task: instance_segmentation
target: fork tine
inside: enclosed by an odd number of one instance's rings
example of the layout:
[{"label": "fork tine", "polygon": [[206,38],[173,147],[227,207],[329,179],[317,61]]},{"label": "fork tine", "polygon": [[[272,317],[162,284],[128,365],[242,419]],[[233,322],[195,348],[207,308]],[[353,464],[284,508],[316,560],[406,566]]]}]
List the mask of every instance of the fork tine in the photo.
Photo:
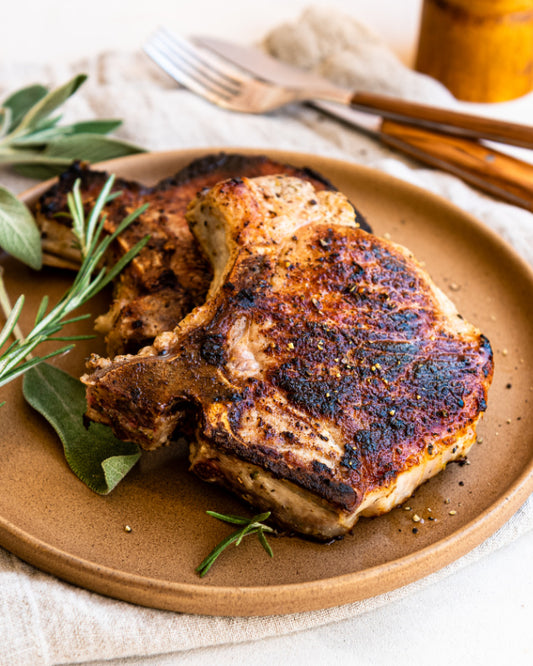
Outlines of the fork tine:
[{"label": "fork tine", "polygon": [[171,76],[180,83],[194,92],[206,98],[213,103],[224,106],[230,106],[231,99],[240,93],[240,80],[236,79],[237,70],[223,62],[216,56],[212,57],[207,53],[183,39],[176,36],[164,29],[159,29],[147,43],[144,47],[145,52]]},{"label": "fork tine", "polygon": [[191,43],[187,39],[175,35],[161,27],[144,46],[145,52],[164,70],[174,79],[190,90],[219,106],[235,111],[250,113],[262,113],[276,109],[295,99],[295,92],[260,80],[230,64],[223,58]]},{"label": "fork tine", "polygon": [[144,51],[166,72],[176,81],[186,88],[202,97],[206,98],[213,103],[217,103],[222,94],[214,93],[207,88],[204,84],[200,83],[189,74],[184,71],[182,67],[177,65],[165,51],[159,46],[151,43],[144,46]]},{"label": "fork tine", "polygon": [[244,73],[224,60],[219,56],[197,46],[190,41],[172,32],[165,28],[160,28],[158,32],[159,37],[164,40],[168,47],[174,50],[182,53],[183,57],[190,62],[194,62],[197,68],[208,75],[216,76],[219,83],[230,88],[240,88],[243,81]]},{"label": "fork tine", "polygon": [[217,89],[207,81],[200,81],[195,71],[183,59],[159,42],[152,40],[144,46],[145,52],[163,69],[174,79],[190,90],[214,103],[218,103],[220,98],[228,100],[231,96],[227,89]]}]

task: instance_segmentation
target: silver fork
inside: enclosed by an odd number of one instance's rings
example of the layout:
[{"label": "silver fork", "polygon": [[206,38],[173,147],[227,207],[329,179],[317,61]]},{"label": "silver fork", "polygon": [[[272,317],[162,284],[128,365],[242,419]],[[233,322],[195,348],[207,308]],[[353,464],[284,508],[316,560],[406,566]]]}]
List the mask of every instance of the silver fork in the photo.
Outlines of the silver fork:
[{"label": "silver fork", "polygon": [[165,29],[160,27],[143,47],[145,52],[165,71],[181,85],[218,106],[234,111],[259,114],[274,110],[294,101],[306,100],[306,95],[295,96],[295,91],[262,81],[253,77],[231,65],[220,57]]},{"label": "silver fork", "polygon": [[144,47],[146,53],[173,78],[187,88],[217,105],[234,111],[250,113],[265,113],[295,101],[325,100],[335,102],[388,119],[449,134],[476,139],[483,138],[533,149],[533,127],[448,110],[410,102],[392,97],[365,92],[350,92],[328,83],[310,88],[286,87],[261,80],[234,66],[212,52],[197,46],[190,41],[161,27],[148,41]]},{"label": "silver fork", "polygon": [[[147,54],[174,79],[190,90],[219,106],[236,111],[252,113],[260,113],[272,110],[292,101],[305,101],[318,98],[343,102],[362,110],[360,106],[353,103],[356,96],[361,102],[361,97],[371,98],[374,106],[363,109],[384,117],[403,120],[404,124],[387,120],[382,121],[379,131],[369,133],[388,145],[426,164],[449,172],[491,195],[533,212],[533,165],[500,152],[469,138],[461,138],[465,135],[476,137],[500,136],[501,127],[494,129],[490,123],[503,124],[460,114],[453,114],[456,127],[448,125],[444,127],[446,134],[438,133],[444,129],[440,122],[432,122],[431,130],[425,129],[427,112],[448,113],[441,110],[365,93],[350,94],[331,85],[316,86],[312,91],[285,87],[257,79],[227,62],[221,57],[161,28],[153,36],[144,47]],[[522,130],[529,130],[529,148],[533,143],[533,128],[511,126],[511,139],[505,142],[525,145]],[[423,118],[384,111],[385,103],[399,105],[401,111],[407,103],[412,115],[413,109]],[[484,132],[478,133],[464,129],[461,122],[465,117],[481,124]],[[460,136],[448,136],[455,131]],[[508,130],[508,124],[504,123],[504,129]]]}]

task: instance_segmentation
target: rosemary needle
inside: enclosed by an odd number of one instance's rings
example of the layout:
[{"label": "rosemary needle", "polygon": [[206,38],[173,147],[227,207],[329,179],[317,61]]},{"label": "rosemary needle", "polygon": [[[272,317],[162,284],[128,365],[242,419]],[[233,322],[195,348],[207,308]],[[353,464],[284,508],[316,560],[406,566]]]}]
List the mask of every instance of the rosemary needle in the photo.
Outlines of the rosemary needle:
[{"label": "rosemary needle", "polygon": [[269,556],[273,558],[273,551],[265,536],[265,532],[271,533],[275,533],[275,530],[262,522],[270,518],[270,512],[261,513],[249,519],[241,516],[229,515],[222,514],[212,511],[206,511],[207,514],[220,520],[232,524],[241,525],[242,527],[231,534],[219,543],[195,570],[202,577],[206,575],[216,560],[227,547],[233,543],[237,546],[241,543],[244,537],[250,535],[257,534],[261,544]]},{"label": "rosemary needle", "polygon": [[[146,206],[141,207],[126,217],[111,235],[104,234],[105,216],[102,212],[106,204],[119,194],[111,192],[115,176],[110,176],[101,191],[87,219],[84,210],[80,190],[80,184],[77,180],[67,199],[72,222],[72,229],[82,256],[82,262],[72,284],[55,306],[47,314],[48,300],[45,296],[38,309],[33,329],[23,338],[17,326],[24,302],[23,294],[18,298],[13,308],[8,307],[9,302],[1,274],[0,275],[0,306],[4,309],[7,321],[0,333],[0,349],[6,347],[0,354],[0,386],[6,384],[41,362],[52,357],[70,351],[74,345],[69,344],[53,351],[44,356],[32,356],[33,350],[43,342],[54,341],[73,341],[91,337],[87,335],[79,336],[60,336],[56,335],[64,326],[87,318],[91,315],[69,316],[71,312],[85,303],[105,287],[141,249],[147,242],[148,236],[141,240],[114,265],[110,268],[102,267],[102,262],[108,248],[115,238],[145,210]],[[13,332],[16,339],[9,345],[8,340]]]}]

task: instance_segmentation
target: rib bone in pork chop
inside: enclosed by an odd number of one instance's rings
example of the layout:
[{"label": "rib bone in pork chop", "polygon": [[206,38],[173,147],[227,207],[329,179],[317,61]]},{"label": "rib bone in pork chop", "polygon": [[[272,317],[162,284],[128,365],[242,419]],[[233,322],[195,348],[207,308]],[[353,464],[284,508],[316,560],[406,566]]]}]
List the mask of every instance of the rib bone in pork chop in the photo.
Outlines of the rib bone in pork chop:
[{"label": "rib bone in pork chop", "polygon": [[[172,176],[150,188],[134,181],[117,179],[113,190],[121,194],[106,206],[106,230],[111,234],[124,217],[143,204],[148,204],[148,210],[121,234],[113,248],[114,254],[108,258],[112,262],[124,254],[146,235],[150,236],[149,242],[140,253],[122,272],[115,285],[114,298],[109,312],[97,320],[97,330],[106,335],[107,353],[111,356],[138,351],[141,347],[151,343],[158,333],[170,330],[194,307],[204,302],[211,278],[211,270],[190,231],[185,218],[188,203],[200,191],[230,177],[243,176],[253,177],[283,173],[309,180],[317,189],[333,189],[331,183],[312,170],[279,163],[264,156],[218,153],[195,160]],[[84,206],[88,209],[93,205],[109,174],[84,167],[77,163],[65,172],[54,185],[40,197],[35,213],[42,232],[43,250],[49,264],[76,268],[79,263],[79,253],[73,241],[67,209],[67,196],[76,180],[80,179],[80,190]]]},{"label": "rib bone in pork chop", "polygon": [[214,268],[214,277],[205,303],[188,315],[174,331],[160,336],[137,356],[92,360],[92,373],[85,376],[89,418],[110,424],[118,435],[152,449],[169,441],[185,404],[189,406],[198,424],[190,452],[191,467],[202,479],[223,484],[262,510],[271,510],[279,524],[325,540],[351,530],[358,517],[385,513],[410,495],[417,486],[443,468],[447,462],[464,456],[475,440],[475,426],[486,405],[486,395],[492,374],[492,353],[487,339],[459,315],[450,300],[438,289],[406,249],[358,229],[346,197],[336,192],[319,192],[298,178],[274,177],[229,180],[198,196],[187,214],[192,228]]}]

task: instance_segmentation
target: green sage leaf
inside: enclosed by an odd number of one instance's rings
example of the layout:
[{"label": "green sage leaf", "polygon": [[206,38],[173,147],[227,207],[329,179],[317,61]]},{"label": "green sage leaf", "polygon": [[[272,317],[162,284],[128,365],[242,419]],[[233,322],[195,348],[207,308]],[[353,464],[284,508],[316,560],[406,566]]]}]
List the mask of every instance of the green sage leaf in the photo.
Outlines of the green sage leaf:
[{"label": "green sage leaf", "polygon": [[44,118],[40,120],[36,127],[36,131],[42,131],[56,126],[62,118],[62,115],[56,115],[56,116]]},{"label": "green sage leaf", "polygon": [[2,107],[10,109],[11,114],[10,123],[8,131],[13,131],[31,108],[47,95],[48,89],[42,85],[36,84],[21,89],[15,92],[11,95],[2,103]]},{"label": "green sage leaf", "polygon": [[17,126],[17,131],[24,130],[30,130],[39,126],[40,122],[48,117],[53,111],[64,103],[87,79],[87,75],[80,74],[75,76],[66,83],[49,92],[28,110]]},{"label": "green sage leaf", "polygon": [[122,121],[118,120],[104,120],[86,121],[64,126],[56,126],[57,118],[55,123],[50,122],[36,130],[28,134],[13,138],[10,143],[11,147],[17,149],[23,148],[40,147],[44,148],[51,143],[77,134],[102,135],[112,131],[121,125]]},{"label": "green sage leaf", "polygon": [[4,108],[0,107],[0,138],[4,137],[8,133],[11,122],[12,115],[9,108]]},{"label": "green sage leaf", "polygon": [[72,160],[65,160],[66,164],[62,165],[54,164],[19,164],[13,167],[13,170],[20,175],[29,178],[41,180],[47,180],[63,173],[70,164]]},{"label": "green sage leaf", "polygon": [[10,163],[16,172],[23,176],[40,179],[46,179],[60,174],[75,160],[82,160],[93,163],[124,156],[145,152],[143,148],[120,140],[96,134],[75,134],[70,136],[64,136],[50,142],[45,150],[13,149],[0,156],[0,163]]},{"label": "green sage leaf", "polygon": [[72,160],[65,157],[55,157],[45,156],[42,149],[26,148],[18,148],[10,147],[0,150],[0,164],[8,164],[12,165],[23,164],[39,164],[43,163],[53,165],[61,165],[70,164]]},{"label": "green sage leaf", "polygon": [[92,490],[100,494],[108,494],[128,473],[140,457],[140,448],[135,444],[118,440],[113,434],[111,429],[101,424],[91,423],[87,429],[82,419],[86,409],[85,388],[81,382],[67,373],[47,363],[42,363],[26,372],[23,382],[23,393],[26,401],[48,421],[57,433],[63,445],[66,460],[73,472]]},{"label": "green sage leaf", "polygon": [[0,247],[13,256],[35,269],[40,269],[42,264],[42,256],[40,232],[32,215],[26,206],[5,188],[0,187]]},{"label": "green sage leaf", "polygon": [[49,143],[46,149],[41,155],[45,164],[48,157],[55,158],[67,158],[83,160],[93,163],[106,160],[138,153],[145,152],[143,148],[121,140],[100,135],[88,134],[77,134],[60,138]]},{"label": "green sage leaf", "polygon": [[36,130],[28,134],[13,138],[10,142],[10,147],[16,150],[20,150],[22,148],[35,148],[33,147],[44,149],[50,141],[63,137],[65,134],[63,127],[50,126],[42,129]]},{"label": "green sage leaf", "polygon": [[88,133],[99,134],[107,134],[121,126],[123,121],[118,119],[96,119],[98,120],[81,121],[61,128],[65,130],[65,133],[72,134],[84,134]]}]

